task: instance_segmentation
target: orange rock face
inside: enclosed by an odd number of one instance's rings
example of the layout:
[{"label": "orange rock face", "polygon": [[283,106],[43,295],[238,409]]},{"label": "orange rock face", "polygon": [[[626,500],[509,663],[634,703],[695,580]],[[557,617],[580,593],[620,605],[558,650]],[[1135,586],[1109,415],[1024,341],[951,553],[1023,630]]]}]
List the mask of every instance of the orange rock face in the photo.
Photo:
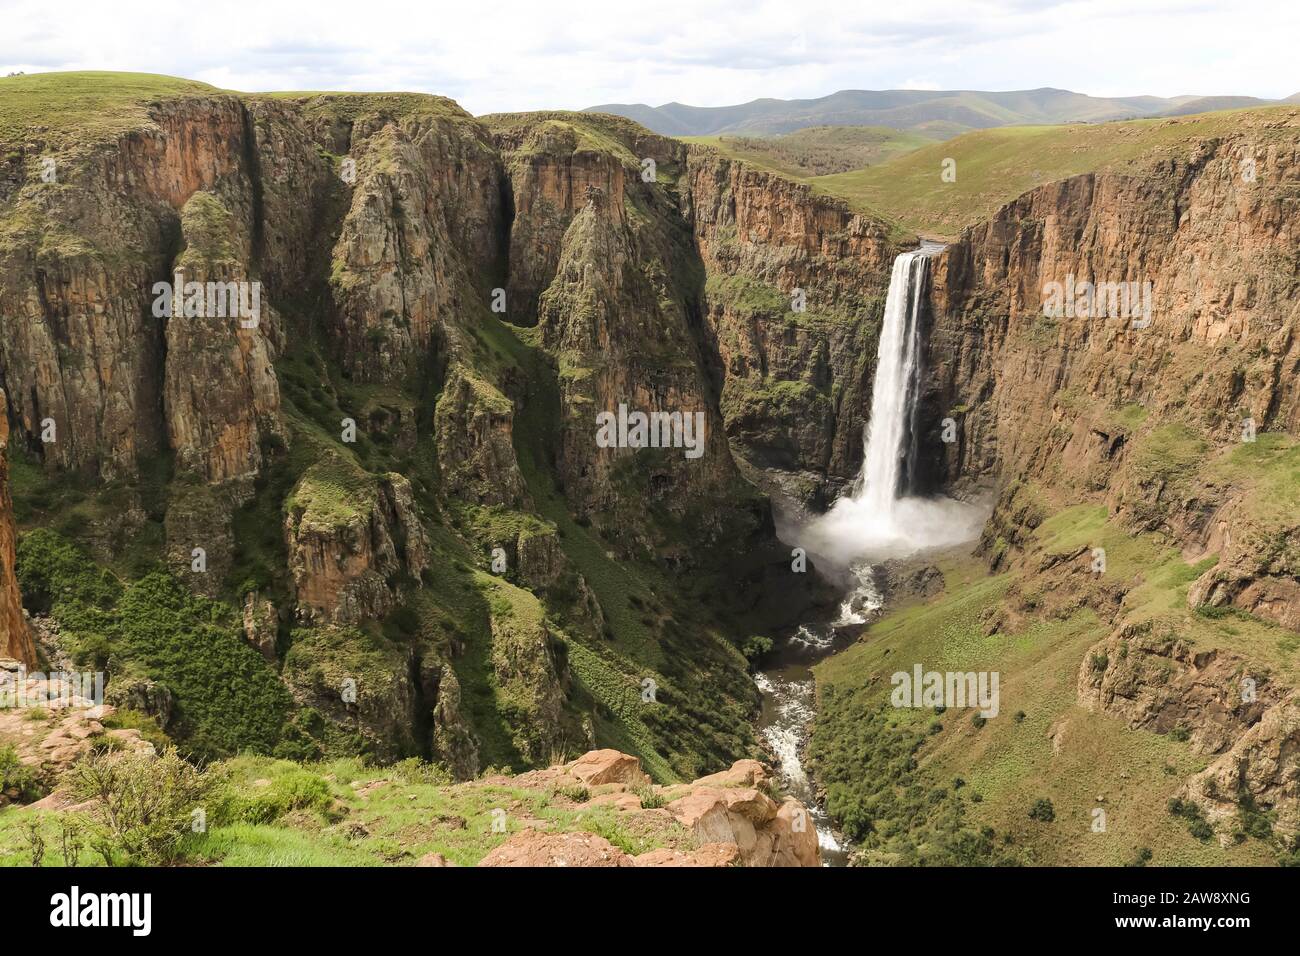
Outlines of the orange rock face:
[{"label": "orange rock face", "polygon": [[8,482],[8,463],[4,451],[9,435],[7,402],[4,392],[0,389],[0,656],[16,659],[30,668],[36,664],[36,653],[31,634],[23,615],[21,596],[15,571],[16,561],[16,536],[13,513],[13,505]]},{"label": "orange rock face", "polygon": [[[662,787],[651,784],[636,758],[609,748],[587,753],[568,764],[482,782],[545,791],[555,799],[569,788],[586,787],[590,796],[574,798],[580,811],[596,807],[611,807],[621,828],[665,845],[633,856],[591,832],[566,833],[549,830],[550,821],[527,819],[521,829],[487,855],[480,866],[815,867],[822,863],[815,828],[805,807],[790,796],[778,804],[768,793],[769,770],[755,760],[736,761],[731,768],[687,784]],[[656,798],[657,807],[644,807],[646,794]]]}]

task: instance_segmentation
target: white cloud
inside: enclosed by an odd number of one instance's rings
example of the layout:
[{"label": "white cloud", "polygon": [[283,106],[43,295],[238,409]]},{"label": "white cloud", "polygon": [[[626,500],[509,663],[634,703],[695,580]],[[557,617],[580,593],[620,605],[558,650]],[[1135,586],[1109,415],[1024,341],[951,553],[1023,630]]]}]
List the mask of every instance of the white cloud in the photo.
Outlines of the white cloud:
[{"label": "white cloud", "polygon": [[658,0],[651,4],[589,0],[415,4],[393,0],[322,0],[279,4],[249,0],[194,6],[123,0],[105,4],[83,0],[0,0],[0,73],[13,70],[110,69],[177,74],[236,89],[420,90],[452,96],[473,112],[580,107],[607,102],[729,104],[761,97],[815,97],[845,88],[1012,89],[1055,86],[1098,95],[1240,94],[1279,98],[1298,91],[1292,44],[1300,32],[1300,5],[1280,0],[1238,6],[1201,0],[988,0],[924,5],[761,1],[747,8],[733,0]]}]

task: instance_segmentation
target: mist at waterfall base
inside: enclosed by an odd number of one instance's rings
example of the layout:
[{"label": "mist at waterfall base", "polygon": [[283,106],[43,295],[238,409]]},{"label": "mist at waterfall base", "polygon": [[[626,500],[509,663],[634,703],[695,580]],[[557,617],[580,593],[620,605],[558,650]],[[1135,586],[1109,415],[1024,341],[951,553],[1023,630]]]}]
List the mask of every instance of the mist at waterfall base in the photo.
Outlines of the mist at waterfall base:
[{"label": "mist at waterfall base", "polygon": [[911,497],[899,493],[906,478],[905,464],[914,451],[913,418],[919,394],[920,378],[922,305],[929,258],[944,247],[926,243],[919,250],[899,255],[894,264],[882,324],[862,470],[851,492],[840,497],[827,512],[800,524],[790,536],[828,573],[837,577],[862,565],[957,545],[977,537],[987,514],[985,507],[944,497]]}]

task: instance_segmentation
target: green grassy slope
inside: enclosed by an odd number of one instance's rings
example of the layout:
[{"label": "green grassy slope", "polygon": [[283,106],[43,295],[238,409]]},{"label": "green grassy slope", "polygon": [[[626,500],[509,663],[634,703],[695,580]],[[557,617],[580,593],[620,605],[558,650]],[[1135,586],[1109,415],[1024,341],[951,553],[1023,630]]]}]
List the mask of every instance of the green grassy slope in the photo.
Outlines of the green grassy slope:
[{"label": "green grassy slope", "polygon": [[[927,146],[864,169],[814,178],[810,181],[817,191],[849,201],[853,207],[875,212],[921,234],[954,237],[961,229],[993,214],[998,208],[1035,186],[1082,173],[1119,166],[1140,159],[1147,162],[1165,154],[1180,154],[1196,141],[1224,136],[1272,121],[1293,121],[1300,113],[1293,106],[1221,112],[1182,118],[1133,120],[1095,125],[1023,126],[981,130]],[[947,159],[956,161],[956,181],[947,183],[940,177]]]},{"label": "green grassy slope", "polygon": [[[1027,559],[1014,570],[990,577],[982,560],[956,557],[941,563],[946,589],[929,602],[899,609],[873,625],[858,644],[817,666],[819,711],[809,754],[828,795],[828,806],[875,862],[1015,862],[1044,864],[1127,865],[1144,846],[1153,852],[1153,865],[1270,865],[1285,848],[1253,835],[1223,848],[1216,839],[1199,838],[1167,806],[1188,777],[1207,766],[1212,757],[1195,752],[1184,734],[1131,730],[1122,718],[1079,705],[1078,676],[1091,647],[1114,630],[1090,605],[1065,598],[1061,580],[1041,577],[1039,558],[1099,547],[1106,549],[1106,579],[1124,590],[1119,620],[1174,634],[1198,650],[1220,649],[1246,658],[1252,669],[1294,685],[1300,670],[1295,653],[1300,635],[1244,613],[1206,614],[1187,607],[1190,583],[1217,562],[1214,556],[1191,561],[1155,536],[1130,533],[1099,505],[1081,504],[1058,510],[1034,530]],[[1135,468],[1214,476],[1239,488],[1251,513],[1285,511],[1297,499],[1297,444],[1274,434],[1214,455],[1185,457],[1168,426],[1154,428],[1135,439]],[[981,724],[972,710],[898,709],[888,705],[892,674],[920,662],[925,670],[1000,673],[1000,714]],[[962,859],[957,851],[977,833],[992,835],[980,852]],[[1031,819],[1029,813],[1039,799],[1052,801],[1054,820]],[[1106,811],[1106,832],[1092,831],[1094,809]],[[1037,487],[1029,493],[1048,503],[1052,492]],[[873,715],[871,733],[861,732],[862,715]],[[908,744],[901,764],[896,751],[902,738]]]},{"label": "green grassy slope", "polygon": [[726,135],[679,137],[685,142],[712,146],[730,158],[741,160],[766,170],[799,180],[857,169],[882,162],[931,143],[934,137],[911,131],[902,131],[879,127],[813,127],[781,136],[769,137],[753,137]]}]

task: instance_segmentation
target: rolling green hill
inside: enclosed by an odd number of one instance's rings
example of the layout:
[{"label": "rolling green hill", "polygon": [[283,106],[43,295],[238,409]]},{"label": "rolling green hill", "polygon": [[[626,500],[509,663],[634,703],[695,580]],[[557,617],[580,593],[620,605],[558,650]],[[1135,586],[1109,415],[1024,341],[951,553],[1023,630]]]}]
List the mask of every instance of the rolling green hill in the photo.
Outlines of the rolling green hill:
[{"label": "rolling green hill", "polygon": [[[1181,153],[1191,143],[1238,131],[1245,124],[1291,119],[1300,114],[1294,107],[1267,107],[1260,109],[1226,111],[1179,118],[1149,119],[1091,125],[1019,126],[982,130],[930,145],[867,168],[810,179],[816,191],[844,199],[855,208],[873,212],[916,232],[943,237],[955,236],[964,227],[991,215],[1001,206],[1039,184],[1159,155]],[[955,160],[956,181],[946,183],[941,176],[946,159]]]},{"label": "rolling green hill", "polygon": [[774,135],[818,125],[853,126],[881,126],[949,135],[973,129],[1032,124],[1089,123],[1160,115],[1181,109],[1200,112],[1225,107],[1214,103],[1242,97],[1095,97],[1055,88],[997,92],[962,90],[937,91],[917,90],[844,90],[823,97],[797,100],[761,99],[742,104],[717,107],[696,107],[672,102],[655,108],[644,104],[603,104],[588,110],[624,115],[661,134],[679,136],[731,134]]},{"label": "rolling green hill", "polygon": [[813,127],[777,137],[747,137],[726,135],[681,137],[686,142],[713,146],[728,156],[792,178],[799,179],[845,172],[876,164],[931,143],[936,137],[916,132],[895,130],[883,127],[844,127],[823,126]]}]

